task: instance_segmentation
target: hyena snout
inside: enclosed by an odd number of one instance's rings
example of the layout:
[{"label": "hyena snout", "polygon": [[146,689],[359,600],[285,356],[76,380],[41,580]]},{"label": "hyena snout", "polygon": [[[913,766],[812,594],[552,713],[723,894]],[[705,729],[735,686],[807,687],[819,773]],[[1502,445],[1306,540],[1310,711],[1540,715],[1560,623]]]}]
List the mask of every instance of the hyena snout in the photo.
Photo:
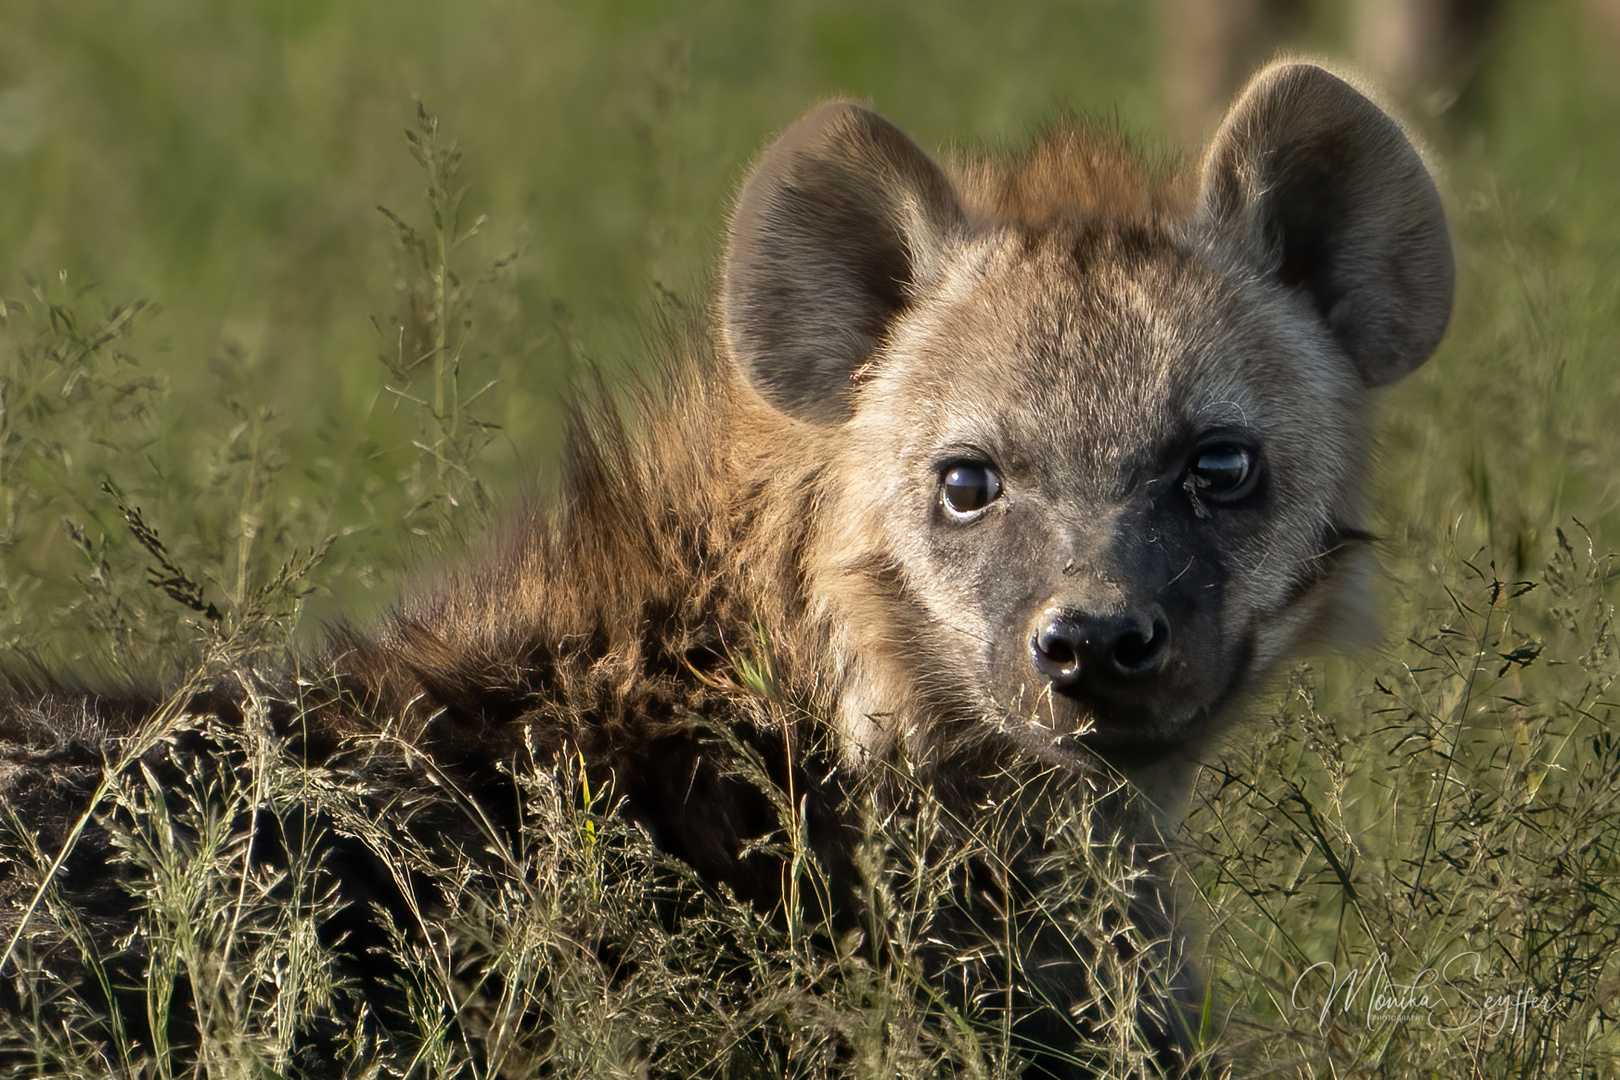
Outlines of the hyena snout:
[{"label": "hyena snout", "polygon": [[1170,650],[1170,627],[1158,605],[1146,608],[1102,614],[1072,608],[1047,610],[1035,619],[1030,639],[1031,659],[1035,669],[1058,689],[1070,693],[1144,680],[1161,670]]}]

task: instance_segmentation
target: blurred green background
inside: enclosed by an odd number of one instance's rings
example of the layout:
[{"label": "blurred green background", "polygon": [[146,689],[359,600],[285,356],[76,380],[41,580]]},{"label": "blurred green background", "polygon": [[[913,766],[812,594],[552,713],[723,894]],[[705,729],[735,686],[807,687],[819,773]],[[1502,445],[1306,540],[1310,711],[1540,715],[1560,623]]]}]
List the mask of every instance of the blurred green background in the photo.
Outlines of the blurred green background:
[{"label": "blurred green background", "polygon": [[[109,479],[228,621],[296,550],[333,546],[285,602],[307,605],[306,633],[346,612],[363,620],[393,595],[408,568],[434,564],[554,460],[563,396],[597,365],[611,373],[645,362],[659,306],[706,305],[729,199],[753,151],[815,100],[838,94],[867,98],[930,147],[1012,145],[1073,105],[1114,118],[1154,156],[1197,152],[1169,135],[1193,125],[1172,108],[1174,6],[1125,0],[1020,3],[742,2],[371,3],[9,0],[0,11],[0,286],[6,407],[0,431],[0,642],[49,664],[134,660],[172,645],[189,613],[141,580],[153,558],[128,537]],[[1388,394],[1374,496],[1390,581],[1420,591],[1431,553],[1448,547],[1501,562],[1507,576],[1540,564],[1554,527],[1578,519],[1606,539],[1616,534],[1620,317],[1620,30],[1605,3],[1506,3],[1459,102],[1442,116],[1415,113],[1446,175],[1463,271],[1453,334],[1422,374]],[[378,204],[430,236],[428,178],[402,132],[417,125],[417,99],[462,150],[460,230],[489,217],[447,260],[464,288],[449,324],[462,389],[459,448],[446,465],[421,374],[397,371],[433,289]],[[1345,3],[1304,4],[1275,40],[1293,49],[1354,62],[1354,14]],[[103,342],[96,331],[141,298],[153,301]]]}]

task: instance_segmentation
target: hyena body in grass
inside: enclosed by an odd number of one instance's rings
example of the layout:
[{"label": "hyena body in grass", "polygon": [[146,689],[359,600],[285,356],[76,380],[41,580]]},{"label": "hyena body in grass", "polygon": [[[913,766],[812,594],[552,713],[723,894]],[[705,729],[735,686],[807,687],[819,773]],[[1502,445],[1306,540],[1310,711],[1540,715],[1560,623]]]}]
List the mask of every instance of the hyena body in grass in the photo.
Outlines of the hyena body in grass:
[{"label": "hyena body in grass", "polygon": [[[1200,751],[1282,659],[1330,633],[1356,601],[1365,546],[1359,499],[1370,394],[1429,356],[1449,319],[1453,260],[1436,187],[1398,125],[1339,78],[1307,64],[1278,64],[1261,73],[1235,104],[1192,179],[1156,176],[1109,135],[1063,127],[1017,158],[941,165],[876,113],[842,102],[814,109],[765,150],[745,183],[731,223],[715,346],[692,350],[629,426],[606,408],[589,409],[572,439],[561,498],[522,517],[490,556],[400,607],[374,631],[337,632],[323,654],[221,678],[208,689],[145,697],[17,686],[0,706],[12,837],[5,871],[6,1003],[15,1014],[94,1016],[138,1045],[169,1046],[162,1024],[202,1026],[179,981],[172,1016],[124,1000],[150,991],[161,943],[143,936],[144,863],[130,855],[128,807],[107,796],[119,768],[165,791],[240,765],[244,735],[340,787],[441,858],[522,866],[525,775],[570,775],[714,888],[824,940],[826,954],[875,956],[889,906],[929,858],[952,868],[913,957],[951,1031],[993,1021],[1007,1071],[1070,1077],[1137,1065],[1177,1070],[1197,1056],[1199,986],[1182,957],[1159,834]],[[413,999],[397,952],[413,936],[457,950],[433,925],[456,891],[420,868],[404,869],[315,793],[293,814],[250,807],[237,823],[253,865],[286,869],[307,846],[334,897],[315,929],[343,982],[326,1000],[338,1020],[294,1019],[297,1068],[342,1074],[341,1039],[384,1053],[389,1017]],[[935,825],[907,860],[874,859],[872,837],[925,815]],[[629,1054],[663,1070],[656,1036]],[[852,1068],[860,1053],[835,1047],[821,1064]],[[744,1074],[717,1049],[714,1075]],[[1077,836],[1082,872],[1059,856]],[[42,956],[22,980],[21,954]]]}]

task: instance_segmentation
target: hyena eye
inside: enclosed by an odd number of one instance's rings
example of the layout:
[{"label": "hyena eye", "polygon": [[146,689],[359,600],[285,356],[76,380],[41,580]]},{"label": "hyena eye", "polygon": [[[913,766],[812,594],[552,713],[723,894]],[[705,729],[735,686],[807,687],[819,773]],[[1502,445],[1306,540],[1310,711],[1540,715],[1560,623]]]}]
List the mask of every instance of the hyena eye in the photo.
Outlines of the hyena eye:
[{"label": "hyena eye", "polygon": [[1204,447],[1196,451],[1188,467],[1183,485],[1196,504],[1201,500],[1223,503],[1232,503],[1242,499],[1251,493],[1256,485],[1259,473],[1254,450],[1236,443],[1221,443]]},{"label": "hyena eye", "polygon": [[981,511],[1000,495],[1002,487],[1001,479],[991,467],[980,463],[959,463],[947,467],[942,474],[941,497],[947,512],[958,520],[965,520]]}]

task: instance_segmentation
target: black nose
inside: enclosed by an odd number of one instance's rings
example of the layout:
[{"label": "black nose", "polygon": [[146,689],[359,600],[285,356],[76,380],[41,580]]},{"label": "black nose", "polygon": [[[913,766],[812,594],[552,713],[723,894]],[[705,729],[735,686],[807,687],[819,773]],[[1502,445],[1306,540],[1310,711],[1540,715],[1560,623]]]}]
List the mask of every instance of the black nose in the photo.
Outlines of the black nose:
[{"label": "black nose", "polygon": [[1032,660],[1036,669],[1060,689],[1071,689],[1083,681],[1137,679],[1153,674],[1163,664],[1170,638],[1169,624],[1156,612],[1129,612],[1105,615],[1066,610],[1047,611],[1036,620],[1031,642]]}]

